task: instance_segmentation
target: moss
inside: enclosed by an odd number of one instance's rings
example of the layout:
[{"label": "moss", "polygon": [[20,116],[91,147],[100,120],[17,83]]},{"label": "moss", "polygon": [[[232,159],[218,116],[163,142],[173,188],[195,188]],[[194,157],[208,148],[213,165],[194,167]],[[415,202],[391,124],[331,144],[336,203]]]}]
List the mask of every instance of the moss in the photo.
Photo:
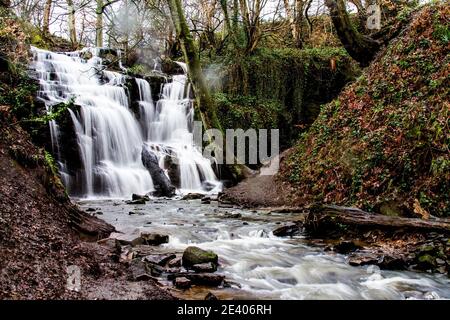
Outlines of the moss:
[{"label": "moss", "polygon": [[[320,110],[320,105],[329,101],[335,96],[347,82],[353,80],[359,71],[355,69],[351,59],[342,48],[334,48],[306,49],[302,50],[287,48],[274,49],[260,48],[250,56],[244,57],[219,57],[212,61],[207,61],[211,65],[219,65],[223,70],[221,86],[215,89],[224,94],[234,107],[241,106],[238,111],[246,115],[252,111],[251,104],[255,105],[254,112],[260,111],[272,121],[275,104],[279,120],[276,124],[280,130],[283,147],[288,147],[296,140],[304,129],[314,121]],[[242,127],[242,119],[235,115],[235,122],[226,122],[227,127]],[[223,99],[219,99],[219,103],[227,103]],[[250,106],[243,110],[242,106]],[[271,121],[264,121],[268,129],[267,123]],[[227,117],[227,121],[234,117]],[[258,118],[255,114],[252,118]],[[248,122],[245,118],[244,123]]]}]

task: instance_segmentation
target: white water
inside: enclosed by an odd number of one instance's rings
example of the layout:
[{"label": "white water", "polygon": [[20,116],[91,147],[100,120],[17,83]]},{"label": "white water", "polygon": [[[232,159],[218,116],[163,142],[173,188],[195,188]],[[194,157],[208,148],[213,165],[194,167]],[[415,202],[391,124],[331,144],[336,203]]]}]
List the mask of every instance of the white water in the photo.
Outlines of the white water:
[{"label": "white water", "polygon": [[[221,298],[240,297],[245,298],[282,299],[450,299],[450,281],[446,275],[397,271],[380,270],[375,266],[353,267],[346,262],[347,256],[323,251],[325,245],[308,241],[302,236],[280,238],[273,236],[272,231],[284,223],[292,221],[296,217],[286,213],[274,213],[270,214],[229,208],[220,208],[213,202],[207,206],[197,201],[152,201],[144,205],[131,206],[123,203],[111,201],[87,201],[80,203],[82,208],[94,207],[105,213],[101,217],[124,233],[137,234],[142,231],[156,232],[169,235],[169,243],[154,249],[162,253],[178,253],[179,257],[187,246],[194,245],[216,252],[219,257],[220,266],[218,272],[241,285],[242,289],[229,292],[207,288],[205,292],[186,291],[187,298],[203,299],[209,290]],[[226,213],[241,214],[241,218],[226,217]],[[138,214],[132,215],[127,214],[131,210]]]},{"label": "white water", "polygon": [[[149,144],[160,158],[160,163],[163,164],[163,156],[170,153],[180,161],[181,191],[203,191],[202,182],[210,182],[219,188],[219,184],[208,160],[194,147],[192,136],[189,129],[193,120],[193,108],[186,89],[187,79],[185,75],[174,76],[173,81],[164,85],[161,100],[154,104],[149,83],[142,79],[136,79],[139,90],[139,121],[129,107],[129,98],[125,89],[125,76],[117,72],[105,71],[97,48],[61,54],[33,48],[34,61],[31,67],[35,72],[40,82],[39,97],[45,101],[48,112],[57,104],[74,98],[76,105],[80,106],[79,110],[69,110],[76,132],[78,147],[83,166],[81,182],[71,175],[60,152],[60,135],[58,125],[54,120],[49,124],[54,154],[59,162],[61,174],[68,190],[82,190],[76,196],[88,198],[103,197],[119,198],[128,197],[133,193],[143,194],[154,190],[150,173],[142,166],[141,151],[144,143]],[[88,51],[93,57],[86,61],[81,57]]]}]

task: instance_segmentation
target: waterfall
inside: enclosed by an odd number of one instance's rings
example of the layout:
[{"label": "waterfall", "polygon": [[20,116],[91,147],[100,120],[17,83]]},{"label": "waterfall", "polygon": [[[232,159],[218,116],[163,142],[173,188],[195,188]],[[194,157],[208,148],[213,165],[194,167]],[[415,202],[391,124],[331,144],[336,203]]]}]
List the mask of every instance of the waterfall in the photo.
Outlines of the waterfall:
[{"label": "waterfall", "polygon": [[[133,193],[143,194],[154,190],[150,174],[144,167],[141,160],[141,151],[144,143],[150,146],[159,158],[160,165],[170,177],[165,164],[166,156],[173,157],[179,167],[180,192],[195,191],[205,191],[205,186],[220,188],[209,161],[205,159],[194,145],[191,131],[193,116],[193,107],[189,97],[186,74],[173,76],[173,81],[164,85],[161,94],[162,98],[155,104],[152,100],[150,83],[143,79],[135,79],[139,92],[139,114],[135,114],[130,108],[129,103],[131,99],[125,85],[128,77],[118,72],[104,70],[103,61],[100,57],[99,49],[85,49],[81,51],[58,53],[32,48],[34,59],[31,68],[40,84],[38,97],[44,101],[48,112],[56,105],[73,99],[76,107],[68,110],[76,136],[77,146],[82,166],[79,176],[75,177],[60,151],[60,145],[65,143],[61,138],[60,129],[56,120],[49,123],[54,156],[57,158],[63,180],[71,196],[84,197],[100,197],[119,198],[128,197]],[[79,190],[75,195],[71,190]]]}]

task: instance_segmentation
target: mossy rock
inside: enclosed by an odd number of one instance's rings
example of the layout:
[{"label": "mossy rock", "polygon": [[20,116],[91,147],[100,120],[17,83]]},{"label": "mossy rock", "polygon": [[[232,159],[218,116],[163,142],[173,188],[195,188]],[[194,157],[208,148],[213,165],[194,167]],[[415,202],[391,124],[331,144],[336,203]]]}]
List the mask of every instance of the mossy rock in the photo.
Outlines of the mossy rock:
[{"label": "mossy rock", "polygon": [[210,262],[214,264],[214,265],[218,265],[218,255],[211,251],[207,251],[194,246],[191,246],[186,248],[183,254],[182,261],[183,266],[187,268],[189,268],[197,264],[208,263]]}]

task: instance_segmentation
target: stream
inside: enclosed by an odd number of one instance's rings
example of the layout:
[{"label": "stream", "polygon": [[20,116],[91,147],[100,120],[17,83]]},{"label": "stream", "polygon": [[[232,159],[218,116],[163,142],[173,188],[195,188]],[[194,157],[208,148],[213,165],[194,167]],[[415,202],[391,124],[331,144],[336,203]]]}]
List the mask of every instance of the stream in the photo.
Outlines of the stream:
[{"label": "stream", "polygon": [[[211,250],[218,254],[220,265],[217,272],[224,275],[233,285],[227,288],[210,288],[194,286],[190,289],[184,291],[171,288],[175,295],[185,299],[203,299],[209,290],[221,299],[450,299],[450,279],[443,275],[398,271],[379,270],[377,266],[353,267],[347,264],[345,255],[324,251],[325,244],[307,239],[303,236],[278,238],[273,235],[271,231],[283,224],[293,220],[297,214],[273,213],[266,211],[255,211],[221,207],[215,200],[208,204],[202,204],[200,200],[185,200],[153,199],[145,205],[128,205],[122,200],[81,200],[77,202],[82,209],[95,208],[103,213],[100,218],[115,226],[118,231],[128,233],[139,231],[148,231],[169,234],[169,243],[154,248],[162,252],[176,252],[181,254],[188,245],[195,245],[203,249]],[[172,287],[170,282],[161,277],[160,282]]]}]

